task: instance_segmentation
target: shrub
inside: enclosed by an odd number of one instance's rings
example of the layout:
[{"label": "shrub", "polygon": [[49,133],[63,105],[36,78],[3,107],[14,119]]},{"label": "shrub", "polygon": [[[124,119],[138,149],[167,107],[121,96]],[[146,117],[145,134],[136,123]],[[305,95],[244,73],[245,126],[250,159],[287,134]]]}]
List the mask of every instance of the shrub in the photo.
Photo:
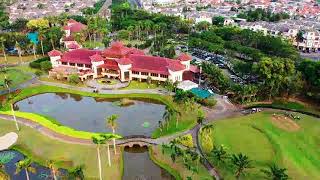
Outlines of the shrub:
[{"label": "shrub", "polygon": [[41,69],[41,67],[40,63],[43,62],[48,61],[49,62],[50,61],[49,57],[43,57],[45,58],[41,58],[34,61],[29,64],[30,67],[33,68],[37,69]]},{"label": "shrub", "polygon": [[187,134],[183,136],[177,138],[178,143],[179,143],[184,146],[191,148],[192,148],[194,147],[192,135],[191,134]]},{"label": "shrub", "polygon": [[40,63],[40,66],[41,70],[45,71],[46,72],[47,72],[52,69],[52,65],[50,61],[44,61]]},{"label": "shrub", "polygon": [[208,106],[207,107],[211,108],[215,106],[217,102],[216,99],[212,98],[206,98],[208,99],[203,99],[198,102],[204,106]]},{"label": "shrub", "polygon": [[36,77],[37,76],[40,76],[44,73],[42,71],[38,70],[35,72]]},{"label": "shrub", "polygon": [[73,84],[78,84],[80,81],[80,79],[78,75],[77,74],[73,74],[68,77],[68,82],[69,82]]}]

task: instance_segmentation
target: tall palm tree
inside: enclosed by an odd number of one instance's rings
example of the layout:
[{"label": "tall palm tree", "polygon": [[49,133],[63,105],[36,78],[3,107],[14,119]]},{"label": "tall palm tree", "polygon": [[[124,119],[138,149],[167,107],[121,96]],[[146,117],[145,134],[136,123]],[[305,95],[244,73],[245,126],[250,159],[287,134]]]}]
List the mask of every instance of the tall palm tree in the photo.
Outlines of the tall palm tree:
[{"label": "tall palm tree", "polygon": [[107,148],[108,163],[108,164],[111,168],[111,160],[110,153],[109,142],[111,139],[115,139],[117,137],[114,135],[108,135],[102,134],[101,137],[103,137],[105,140]]},{"label": "tall palm tree", "polygon": [[207,125],[206,125],[201,128],[201,132],[204,133],[208,134],[209,136],[211,134],[214,127],[214,125],[213,124],[209,124]]},{"label": "tall palm tree", "polygon": [[241,153],[237,154],[233,154],[231,157],[231,161],[232,163],[235,167],[236,168],[235,175],[236,178],[239,179],[241,175],[245,172],[246,169],[251,168],[251,162],[248,157],[249,156],[244,155]]},{"label": "tall palm tree", "polygon": [[266,175],[266,179],[275,180],[285,180],[289,179],[289,177],[286,173],[287,169],[285,168],[281,168],[275,164],[271,164],[273,165],[270,165],[268,170],[260,170]]},{"label": "tall palm tree", "polygon": [[29,172],[34,173],[35,175],[36,171],[36,168],[35,168],[31,166],[32,162],[32,160],[30,158],[26,158],[26,159],[21,160],[16,163],[16,170],[15,174],[17,174],[23,170],[23,169],[25,170],[26,178],[28,180],[30,180],[29,175],[28,171]]},{"label": "tall palm tree", "polygon": [[99,175],[99,179],[102,180],[102,173],[101,162],[100,147],[101,144],[105,144],[105,138],[97,137],[93,136],[92,139],[93,143],[97,145],[97,153],[98,161]]},{"label": "tall palm tree", "polygon": [[43,41],[45,37],[44,32],[43,28],[42,30],[41,28],[38,35],[38,39],[39,37],[41,47],[42,55],[45,56],[44,52]]},{"label": "tall palm tree", "polygon": [[[119,117],[119,115],[115,114],[110,115],[112,116],[107,117],[106,122],[107,122],[107,126],[109,126],[112,130],[114,136],[115,134],[115,130],[117,126],[117,122],[116,122]],[[113,138],[113,144],[114,152],[116,155],[116,151],[115,138]]]},{"label": "tall palm tree", "polygon": [[17,131],[20,131],[20,129],[16,118],[13,104],[11,104],[11,109],[13,118],[15,122],[15,124]]},{"label": "tall palm tree", "polygon": [[83,171],[84,167],[85,166],[82,165],[78,166],[73,169],[69,172],[69,175],[70,179],[80,180],[84,180],[85,176],[84,178],[84,174]]},{"label": "tall palm tree", "polygon": [[7,40],[3,37],[0,37],[1,47],[1,48],[3,51],[3,53],[6,64],[8,63],[6,54],[5,49],[4,42]]},{"label": "tall palm tree", "polygon": [[52,174],[54,180],[57,180],[57,169],[55,163],[56,162],[52,160],[48,160],[46,163],[48,168],[51,170],[51,174]]},{"label": "tall palm tree", "polygon": [[20,62],[21,65],[22,63],[22,48],[20,44],[19,45],[18,41],[15,42],[15,47],[17,50]]}]

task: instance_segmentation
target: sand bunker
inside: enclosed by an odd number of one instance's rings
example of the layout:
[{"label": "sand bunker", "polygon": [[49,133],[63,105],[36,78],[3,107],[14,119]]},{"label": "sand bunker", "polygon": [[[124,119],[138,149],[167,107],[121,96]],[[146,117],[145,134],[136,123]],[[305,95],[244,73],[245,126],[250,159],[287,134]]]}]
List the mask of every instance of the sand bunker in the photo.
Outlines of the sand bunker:
[{"label": "sand bunker", "polygon": [[272,123],[279,128],[284,130],[292,132],[297,131],[301,128],[300,127],[295,121],[290,118],[283,115],[273,115],[271,119]]},{"label": "sand bunker", "polygon": [[12,132],[8,133],[5,135],[1,137],[0,138],[0,151],[5,150],[6,150],[16,143],[17,139],[18,139],[18,135],[16,133]]}]

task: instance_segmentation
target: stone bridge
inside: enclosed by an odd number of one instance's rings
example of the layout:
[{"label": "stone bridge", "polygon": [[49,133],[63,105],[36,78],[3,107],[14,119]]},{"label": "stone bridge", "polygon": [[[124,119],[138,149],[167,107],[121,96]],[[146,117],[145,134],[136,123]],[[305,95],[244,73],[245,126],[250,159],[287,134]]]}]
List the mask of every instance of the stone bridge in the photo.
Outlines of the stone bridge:
[{"label": "stone bridge", "polygon": [[158,145],[159,144],[156,139],[146,138],[130,138],[128,139],[120,139],[116,141],[116,145],[126,147],[134,147],[132,146],[137,145],[141,147],[146,146],[154,145]]}]

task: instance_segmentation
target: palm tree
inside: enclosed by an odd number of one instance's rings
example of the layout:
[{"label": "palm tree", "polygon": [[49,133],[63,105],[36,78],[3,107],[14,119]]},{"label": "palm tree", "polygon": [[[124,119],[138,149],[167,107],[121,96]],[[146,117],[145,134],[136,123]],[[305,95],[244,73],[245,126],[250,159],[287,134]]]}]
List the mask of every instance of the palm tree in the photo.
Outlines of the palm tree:
[{"label": "palm tree", "polygon": [[13,104],[11,104],[11,108],[13,119],[14,119],[17,131],[20,131],[20,128],[19,128],[17,120],[15,115],[14,108]]},{"label": "palm tree", "polygon": [[[107,121],[107,126],[109,126],[112,130],[114,136],[115,134],[115,129],[117,126],[117,122],[116,122],[119,117],[119,115],[115,114],[112,115],[108,117],[107,116],[106,123]],[[115,138],[113,138],[113,144],[114,152],[116,155],[116,151]]]},{"label": "palm tree", "polygon": [[286,173],[287,168],[281,168],[275,164],[271,164],[273,165],[270,165],[268,170],[260,170],[266,175],[266,179],[275,180],[285,180],[289,179],[289,177]]},{"label": "palm tree", "polygon": [[85,166],[82,165],[78,166],[73,169],[69,172],[69,175],[70,179],[80,180],[84,180],[84,175],[83,171],[84,167]]},{"label": "palm tree", "polygon": [[41,47],[42,55],[45,56],[44,52],[43,41],[45,37],[44,34],[44,30],[41,29],[39,32],[38,37],[39,38]]},{"label": "palm tree", "polygon": [[6,64],[8,63],[7,60],[7,56],[6,55],[4,43],[6,40],[4,37],[0,37],[1,46],[2,48],[4,57]]},{"label": "palm tree", "polygon": [[221,146],[217,148],[218,147],[214,147],[213,152],[212,150],[212,155],[216,160],[217,158],[218,162],[224,162],[224,159],[228,158],[228,155],[226,151],[224,146],[222,144]]},{"label": "palm tree", "polygon": [[201,128],[201,132],[204,133],[208,134],[209,136],[211,134],[214,127],[214,125],[213,124],[209,124],[207,125],[206,125]]},{"label": "palm tree", "polygon": [[18,41],[15,42],[15,47],[17,50],[20,62],[21,65],[22,63],[22,48],[20,44],[19,45]]},{"label": "palm tree", "polygon": [[93,143],[97,145],[97,152],[98,162],[99,174],[100,180],[102,180],[102,174],[101,161],[100,150],[100,146],[101,144],[105,144],[105,138],[98,137],[94,137],[93,135],[92,139]]},{"label": "palm tree", "polygon": [[48,168],[50,169],[54,180],[57,180],[57,171],[55,163],[53,160],[48,160],[47,163],[46,162]]},{"label": "palm tree", "polygon": [[235,175],[236,178],[239,179],[239,177],[243,174],[246,169],[251,168],[251,162],[248,157],[249,156],[244,155],[241,153],[237,154],[233,154],[231,157],[231,161],[236,168]]},{"label": "palm tree", "polygon": [[102,138],[104,138],[104,139],[106,143],[107,149],[108,163],[108,164],[111,168],[111,159],[110,154],[109,141],[110,139],[114,139],[117,137],[114,135],[107,135],[104,134],[100,135]]},{"label": "palm tree", "polygon": [[23,168],[25,170],[26,178],[28,180],[30,180],[28,172],[34,173],[34,174],[36,173],[36,169],[35,168],[31,166],[32,162],[33,161],[29,158],[28,158],[21,160],[16,163],[16,170],[15,174],[16,174],[20,173]]},{"label": "palm tree", "polygon": [[13,83],[14,82],[10,79],[6,77],[8,76],[4,75],[5,76],[4,79],[3,84],[0,85],[7,89],[9,94],[11,93],[11,88],[10,88]]}]

